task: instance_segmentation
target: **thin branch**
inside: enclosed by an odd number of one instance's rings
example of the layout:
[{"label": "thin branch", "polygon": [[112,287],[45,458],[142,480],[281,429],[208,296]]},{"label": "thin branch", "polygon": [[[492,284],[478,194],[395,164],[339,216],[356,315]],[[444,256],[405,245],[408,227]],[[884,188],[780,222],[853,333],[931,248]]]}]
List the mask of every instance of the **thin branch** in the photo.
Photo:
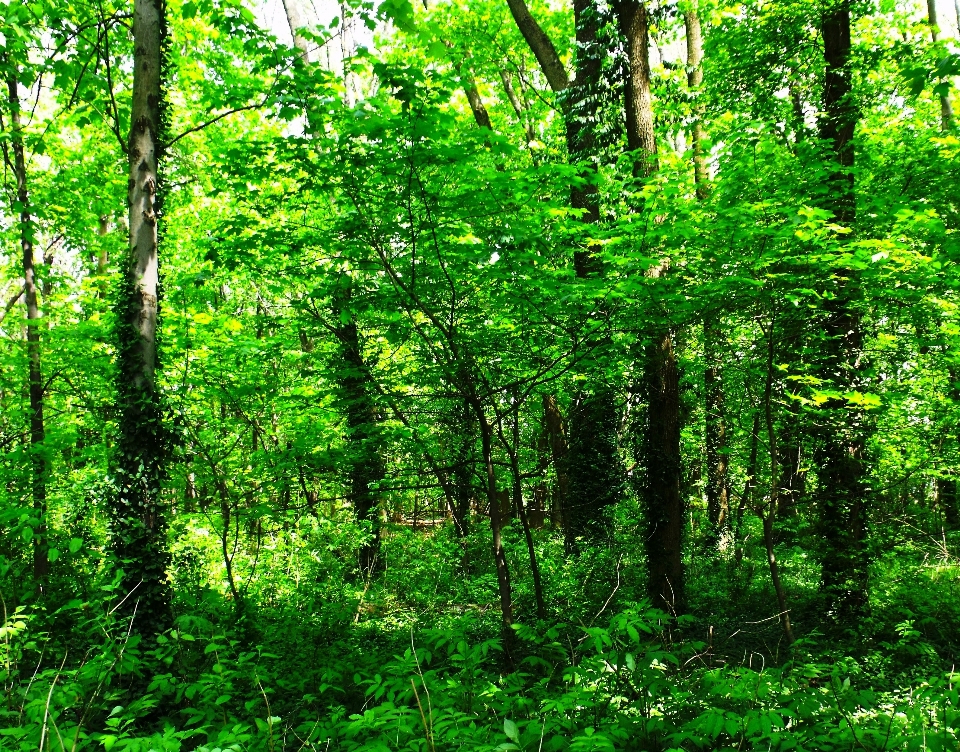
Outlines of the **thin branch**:
[{"label": "thin branch", "polygon": [[23,297],[24,289],[22,282],[19,287],[16,291],[14,296],[9,299],[0,313],[0,322],[1,324],[7,315],[19,301]]},{"label": "thin branch", "polygon": [[200,131],[230,115],[244,111],[259,109],[265,106],[266,102],[260,102],[262,103],[249,105],[229,110],[220,114],[208,121],[194,127],[188,129],[168,142],[165,147],[169,147],[189,134]]}]

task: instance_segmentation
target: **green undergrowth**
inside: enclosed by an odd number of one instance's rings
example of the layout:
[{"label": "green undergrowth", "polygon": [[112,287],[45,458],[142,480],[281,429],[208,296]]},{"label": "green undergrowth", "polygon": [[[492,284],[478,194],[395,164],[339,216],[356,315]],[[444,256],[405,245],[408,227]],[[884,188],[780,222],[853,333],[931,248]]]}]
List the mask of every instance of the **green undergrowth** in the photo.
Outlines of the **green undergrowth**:
[{"label": "green undergrowth", "polygon": [[[546,583],[557,606],[548,622],[534,619],[528,582],[517,576],[517,623],[505,634],[492,601],[495,586],[483,557],[483,530],[462,541],[444,527],[426,533],[397,526],[384,539],[385,569],[369,584],[341,564],[364,538],[352,529],[329,527],[301,531],[300,547],[260,554],[297,561],[298,578],[283,577],[279,565],[250,580],[242,609],[223,595],[200,533],[180,540],[175,550],[179,618],[175,628],[148,645],[117,618],[115,582],[87,586],[90,595],[56,607],[37,601],[6,614],[0,633],[0,750],[199,750],[203,751],[450,750],[955,750],[960,742],[960,716],[953,668],[960,573],[948,557],[937,560],[917,544],[890,551],[876,561],[872,593],[873,611],[857,629],[833,630],[813,620],[818,598],[805,551],[783,545],[783,559],[799,640],[789,648],[781,635],[769,583],[755,550],[741,561],[720,555],[707,567],[690,558],[691,614],[678,619],[652,608],[637,595],[642,579],[626,550],[593,550],[570,561],[555,536],[543,531],[537,538]],[[508,531],[511,560],[521,572],[520,536]],[[416,543],[422,555],[402,557]]]},{"label": "green undergrowth", "polygon": [[873,652],[860,657],[817,658],[815,641],[800,640],[783,666],[766,665],[759,655],[751,665],[716,665],[707,643],[679,638],[690,619],[674,620],[651,608],[621,612],[592,627],[516,625],[506,646],[502,638],[481,638],[488,626],[471,613],[442,629],[412,629],[379,666],[357,664],[349,642],[335,641],[318,648],[315,661],[294,665],[267,642],[252,646],[202,621],[181,616],[179,625],[149,648],[102,613],[83,618],[91,604],[74,604],[79,627],[88,630],[89,647],[81,655],[66,651],[59,661],[44,660],[52,642],[36,629],[42,617],[22,608],[3,624],[3,749],[32,750],[519,750],[682,750],[747,749],[805,750],[956,749],[960,728],[954,673],[936,670],[933,656],[927,673],[891,687],[891,661],[924,654],[919,632],[904,626],[897,643],[885,647],[890,659]]}]

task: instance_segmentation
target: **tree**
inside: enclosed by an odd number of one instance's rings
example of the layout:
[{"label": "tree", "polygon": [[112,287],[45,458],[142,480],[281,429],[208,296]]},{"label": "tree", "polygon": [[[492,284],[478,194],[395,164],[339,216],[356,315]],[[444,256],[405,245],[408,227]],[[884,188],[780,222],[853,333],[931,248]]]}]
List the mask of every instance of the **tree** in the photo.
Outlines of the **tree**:
[{"label": "tree", "polygon": [[26,324],[30,429],[30,457],[32,469],[31,487],[36,525],[33,535],[33,566],[35,578],[40,582],[46,577],[48,569],[46,478],[47,462],[45,457],[44,390],[41,366],[40,313],[34,255],[35,227],[31,213],[19,90],[19,69],[5,53],[0,60],[9,69],[6,73],[10,124],[10,149],[13,153],[13,164],[4,143],[4,158],[16,178],[16,203],[18,207],[23,279],[23,296],[26,309]]},{"label": "tree", "polygon": [[[826,547],[822,565],[823,588],[831,610],[843,623],[850,623],[868,607],[868,556],[866,544],[867,516],[869,507],[865,447],[869,433],[869,418],[862,410],[848,407],[842,394],[864,390],[863,334],[858,307],[858,283],[856,271],[840,267],[834,271],[830,295],[825,304],[825,336],[819,366],[820,377],[835,390],[817,417],[815,458],[819,476],[821,525]],[[848,0],[839,0],[825,8],[821,24],[824,52],[823,114],[819,134],[832,152],[833,162],[825,204],[839,223],[853,229],[857,212],[854,175],[855,153],[854,134],[858,118],[852,83],[851,58],[851,7]]]},{"label": "tree", "polygon": [[124,571],[122,594],[124,612],[134,617],[134,627],[146,635],[159,633],[171,624],[170,594],[166,571],[168,564],[166,511],[162,495],[169,438],[164,423],[163,401],[159,381],[160,280],[158,246],[158,224],[162,217],[162,163],[164,131],[163,58],[165,24],[163,0],[135,0],[133,21],[134,55],[131,127],[127,148],[128,164],[129,246],[114,307],[117,356],[116,384],[118,416],[117,437],[113,460],[112,541],[114,552]]}]

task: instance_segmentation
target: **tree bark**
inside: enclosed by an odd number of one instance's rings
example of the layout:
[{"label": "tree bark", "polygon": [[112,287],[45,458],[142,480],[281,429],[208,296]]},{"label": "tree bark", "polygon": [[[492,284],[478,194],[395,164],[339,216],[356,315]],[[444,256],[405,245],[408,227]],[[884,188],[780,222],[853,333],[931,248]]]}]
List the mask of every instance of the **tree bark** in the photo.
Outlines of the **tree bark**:
[{"label": "tree bark", "polygon": [[682,546],[684,522],[684,507],[681,494],[680,422],[679,417],[679,374],[670,334],[663,334],[660,339],[648,345],[644,367],[645,393],[648,400],[648,412],[644,435],[642,460],[646,469],[644,492],[648,530],[647,534],[648,590],[654,606],[680,614],[686,607]]},{"label": "tree bark", "polygon": [[133,24],[134,49],[133,98],[128,153],[129,252],[115,306],[117,361],[118,436],[114,456],[115,495],[111,544],[124,569],[124,611],[137,616],[134,628],[145,634],[155,634],[169,627],[172,618],[166,570],[169,560],[166,537],[167,528],[160,490],[165,476],[166,444],[162,403],[157,381],[158,357],[159,299],[158,218],[160,213],[158,164],[162,147],[162,48],[165,25],[163,0],[135,0]]},{"label": "tree bark", "polygon": [[508,652],[511,643],[513,618],[512,603],[512,588],[510,574],[502,541],[502,523],[497,492],[496,474],[493,453],[493,429],[484,412],[482,404],[475,395],[469,395],[469,399],[480,426],[482,455],[486,480],[486,495],[490,515],[492,539],[492,550],[497,578],[504,642]]},{"label": "tree bark", "polygon": [[[595,0],[573,0],[576,45],[575,74],[572,83],[553,44],[533,18],[523,0],[508,0],[513,16],[554,92],[560,95],[559,103],[565,117],[568,160],[581,168],[580,180],[571,186],[570,202],[584,224],[596,224],[600,221],[599,200],[597,190],[596,138],[594,128],[602,74],[603,51],[598,42],[600,20]],[[569,492],[563,501],[567,552],[575,551],[578,537],[598,538],[608,531],[609,508],[620,498],[626,480],[617,446],[619,425],[616,394],[604,382],[602,374],[596,373],[588,382],[590,387],[578,396],[570,417],[570,440],[565,468]],[[596,247],[584,247],[574,251],[574,266],[577,277],[582,279],[603,274]]]},{"label": "tree bark", "polygon": [[34,578],[43,582],[48,572],[46,480],[47,468],[44,450],[45,437],[43,387],[41,364],[40,320],[34,259],[34,227],[29,196],[17,77],[14,71],[7,80],[11,127],[11,147],[13,152],[17,202],[19,206],[19,223],[23,276],[23,295],[26,309],[28,377],[30,412],[30,425],[31,489],[34,514],[37,520],[33,540],[33,560]]},{"label": "tree bark", "polygon": [[[953,127],[953,113],[951,104],[948,93],[941,93],[939,97],[941,108],[941,127],[943,131],[950,131]],[[930,28],[931,39],[935,45],[938,40],[938,25],[936,7],[936,0],[927,0],[928,23]]]},{"label": "tree bark", "polygon": [[301,30],[307,27],[307,23],[302,11],[299,0],[283,0],[283,6],[293,40],[295,48],[299,50],[301,59],[308,64],[314,62],[315,58],[315,51],[309,41],[299,33]]},{"label": "tree bark", "polygon": [[569,83],[567,72],[551,40],[533,17],[524,0],[507,0],[509,8],[520,31],[537,60],[551,88],[556,94],[568,88]]},{"label": "tree bark", "polygon": [[[576,396],[570,415],[570,427],[566,469],[568,486],[564,509],[566,549],[571,553],[577,550],[577,539],[582,537],[599,541],[607,537],[610,529],[610,510],[622,496],[626,477],[618,449],[620,420],[617,395],[606,382],[606,376],[594,366],[585,390]],[[573,4],[576,44],[575,77],[562,99],[565,108],[567,149],[570,162],[580,168],[581,181],[571,187],[571,206],[579,211],[581,223],[594,225],[600,222],[599,196],[597,187],[596,134],[597,104],[601,88],[604,51],[598,41],[600,18],[595,0],[575,0]],[[581,279],[602,276],[603,270],[597,246],[586,246],[574,251],[575,275]]]},{"label": "tree bark", "polygon": [[761,508],[760,512],[763,528],[763,534],[769,569],[779,608],[779,619],[789,646],[795,643],[785,590],[780,577],[779,565],[775,555],[775,537],[774,526],[779,503],[779,457],[773,411],[774,354],[775,350],[774,339],[774,323],[771,319],[768,333],[766,375],[764,394],[764,411],[768,441],[768,447],[770,466],[770,487],[766,512]]},{"label": "tree bark", "polygon": [[519,452],[520,448],[520,429],[519,402],[515,394],[512,419],[512,442],[506,442],[502,432],[500,432],[501,441],[507,449],[511,468],[513,504],[519,517],[524,534],[532,574],[538,619],[542,620],[546,619],[546,607],[540,569],[536,554],[535,545],[526,509],[524,505],[522,490],[522,481]]},{"label": "tree bark", "polygon": [[565,426],[556,398],[552,395],[544,395],[542,399],[544,426],[547,435],[555,476],[555,483],[553,493],[553,522],[562,527],[566,528],[566,506],[569,495],[569,480],[567,472],[567,461],[568,447]]},{"label": "tree bark", "polygon": [[711,317],[704,321],[704,355],[706,366],[704,374],[705,396],[705,460],[707,468],[707,483],[706,490],[708,515],[713,534],[718,538],[723,529],[729,526],[729,489],[727,473],[727,462],[725,398],[722,371],[716,345],[720,335],[714,319]]},{"label": "tree bark", "polygon": [[[865,452],[869,429],[864,411],[847,406],[843,397],[827,401],[818,416],[815,457],[818,469],[820,493],[820,523],[825,545],[822,563],[822,588],[827,600],[828,613],[840,623],[853,624],[868,608],[868,579],[869,559],[866,547],[867,494]],[[854,104],[849,60],[851,51],[850,0],[842,0],[825,12],[821,29],[826,67],[820,137],[831,145],[836,166],[829,178],[828,206],[840,224],[851,227],[856,219],[853,167],[855,158],[853,138],[858,117]],[[863,337],[856,301],[857,276],[854,270],[838,269],[833,273],[838,280],[833,296],[825,303],[824,343],[821,347],[819,370],[824,383],[841,393],[859,390]]]},{"label": "tree bark", "polygon": [[701,24],[695,1],[693,6],[684,13],[685,30],[687,49],[687,70],[688,88],[694,98],[693,119],[691,130],[691,142],[693,157],[694,176],[697,198],[702,201],[706,198],[709,190],[705,157],[703,147],[705,136],[703,125],[703,107],[698,98],[699,91],[703,81],[702,61],[703,57],[703,41]]},{"label": "tree bark", "polygon": [[[716,346],[721,337],[716,314],[712,312],[705,316],[703,324],[705,371],[704,375],[705,397],[705,454],[707,483],[706,490],[708,513],[712,534],[718,540],[723,529],[729,526],[729,491],[727,471],[725,397],[722,370]],[[687,76],[689,93],[694,97],[693,122],[691,129],[692,158],[696,196],[699,201],[705,201],[709,192],[705,159],[703,151],[704,131],[702,122],[703,108],[697,98],[703,82],[703,42],[701,25],[696,2],[684,14],[687,55]]]},{"label": "tree bark", "polygon": [[617,5],[618,22],[627,47],[629,72],[625,88],[625,106],[628,147],[634,158],[634,173],[637,177],[648,178],[658,171],[658,162],[650,81],[648,12],[645,4],[637,0],[627,0]]},{"label": "tree bark", "polygon": [[361,335],[351,308],[352,284],[348,281],[340,285],[334,295],[333,313],[336,323],[336,335],[339,345],[339,381],[343,409],[346,415],[349,464],[349,497],[357,521],[370,524],[371,540],[362,547],[360,553],[360,570],[368,577],[372,575],[378,564],[380,545],[380,517],[377,503],[378,493],[375,486],[385,478],[385,466],[379,450],[378,409],[373,391],[368,384],[368,369],[363,357]]},{"label": "tree bark", "polygon": [[[648,404],[640,461],[646,470],[644,493],[648,530],[647,541],[648,591],[654,605],[678,614],[686,608],[682,551],[684,512],[681,485],[679,373],[670,326],[666,324],[650,332],[643,359],[643,388]],[[658,170],[658,163],[650,80],[648,11],[645,4],[636,0],[626,0],[616,5],[618,22],[627,47],[629,76],[625,90],[628,145],[634,159],[634,176],[646,180]],[[663,264],[650,271],[653,277],[668,272]]]},{"label": "tree bark", "polygon": [[531,123],[527,114],[527,109],[521,101],[514,88],[511,75],[499,68],[498,72],[502,82],[505,92],[518,119],[524,128],[527,144],[535,141],[535,134]]}]

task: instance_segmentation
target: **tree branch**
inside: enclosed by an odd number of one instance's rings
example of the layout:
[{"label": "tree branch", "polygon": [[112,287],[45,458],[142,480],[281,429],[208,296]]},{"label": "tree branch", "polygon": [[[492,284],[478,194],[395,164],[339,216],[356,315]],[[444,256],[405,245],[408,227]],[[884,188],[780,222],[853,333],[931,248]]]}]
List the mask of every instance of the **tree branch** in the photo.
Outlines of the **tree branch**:
[{"label": "tree branch", "polygon": [[168,142],[165,146],[169,147],[189,134],[202,130],[211,125],[212,125],[230,115],[241,112],[260,108],[265,106],[265,102],[260,102],[262,103],[249,105],[229,110],[220,114],[208,121],[188,129]]},{"label": "tree branch", "polygon": [[553,43],[531,14],[524,0],[507,0],[509,8],[520,31],[537,60],[552,90],[556,93],[563,91],[570,85],[569,77]]}]

